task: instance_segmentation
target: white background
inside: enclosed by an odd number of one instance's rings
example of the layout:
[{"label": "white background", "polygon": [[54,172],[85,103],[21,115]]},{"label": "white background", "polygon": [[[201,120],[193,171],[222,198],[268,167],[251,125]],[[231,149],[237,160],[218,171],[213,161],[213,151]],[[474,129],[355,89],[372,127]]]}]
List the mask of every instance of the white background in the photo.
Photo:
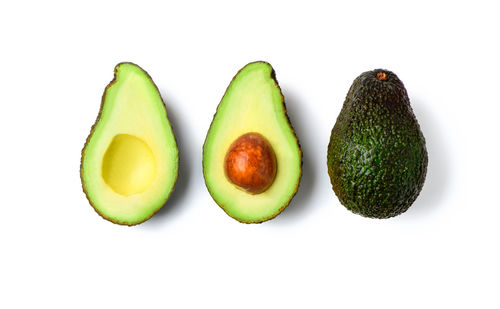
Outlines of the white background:
[{"label": "white background", "polygon": [[[495,1],[413,1],[344,1],[342,5],[328,2],[212,1],[161,3],[142,1],[87,1],[77,5],[66,1],[3,1],[0,5],[0,102],[1,106],[0,187],[0,308],[474,308],[498,308],[500,281],[499,123],[500,21]],[[299,191],[289,207],[275,219],[259,225],[243,225],[227,216],[208,195],[202,176],[202,144],[218,103],[234,74],[248,62],[264,59],[273,65],[304,153],[303,176]],[[136,227],[118,226],[102,219],[90,207],[82,191],[79,176],[80,152],[99,109],[102,92],[113,76],[113,68],[120,61],[133,61],[148,71],[162,92],[180,149],[180,171],[178,185],[167,205],[150,220]],[[362,72],[377,68],[393,70],[405,83],[416,115],[426,139],[429,155],[428,175],[421,195],[405,214],[388,220],[365,219],[346,210],[333,193],[327,172],[326,153],[329,136],[352,80]]]}]

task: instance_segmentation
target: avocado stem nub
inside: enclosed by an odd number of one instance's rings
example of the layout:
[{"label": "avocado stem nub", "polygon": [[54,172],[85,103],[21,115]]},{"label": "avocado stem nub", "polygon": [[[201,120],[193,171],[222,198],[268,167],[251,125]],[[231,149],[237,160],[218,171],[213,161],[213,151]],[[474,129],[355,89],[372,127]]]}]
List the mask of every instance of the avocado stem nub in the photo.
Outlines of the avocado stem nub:
[{"label": "avocado stem nub", "polygon": [[381,81],[383,81],[387,80],[387,76],[386,73],[382,72],[378,72],[376,76],[377,79]]}]

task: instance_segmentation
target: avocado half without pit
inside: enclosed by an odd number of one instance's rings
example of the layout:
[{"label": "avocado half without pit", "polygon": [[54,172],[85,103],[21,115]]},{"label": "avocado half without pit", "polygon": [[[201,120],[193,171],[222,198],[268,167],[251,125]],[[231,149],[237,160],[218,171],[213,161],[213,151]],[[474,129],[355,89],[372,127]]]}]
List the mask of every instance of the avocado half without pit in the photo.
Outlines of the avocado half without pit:
[{"label": "avocado half without pit", "polygon": [[82,151],[81,167],[80,172],[83,189],[90,203],[98,214],[112,222],[125,225],[133,225],[146,221],[165,204],[174,187],[178,172],[178,151],[176,141],[168,119],[164,103],[156,86],[149,75],[137,65],[130,63],[121,63],[116,66],[114,79],[105,89],[102,99],[101,107],[96,121]]},{"label": "avocado half without pit", "polygon": [[407,92],[402,82],[393,72],[380,69],[363,73],[355,79],[347,94],[343,107],[332,130],[327,157],[328,170],[333,189],[340,201],[348,210],[366,217],[377,218],[387,218],[396,216],[406,211],[419,195],[425,181],[428,159],[425,141],[418,122],[412,110]]},{"label": "avocado half without pit", "polygon": [[238,72],[228,87],[218,107],[207,135],[203,148],[203,171],[206,185],[215,202],[230,216],[243,223],[259,223],[274,218],[288,205],[297,191],[301,175],[302,153],[297,139],[287,116],[282,93],[276,80],[273,68],[267,62],[255,62],[247,65]]}]

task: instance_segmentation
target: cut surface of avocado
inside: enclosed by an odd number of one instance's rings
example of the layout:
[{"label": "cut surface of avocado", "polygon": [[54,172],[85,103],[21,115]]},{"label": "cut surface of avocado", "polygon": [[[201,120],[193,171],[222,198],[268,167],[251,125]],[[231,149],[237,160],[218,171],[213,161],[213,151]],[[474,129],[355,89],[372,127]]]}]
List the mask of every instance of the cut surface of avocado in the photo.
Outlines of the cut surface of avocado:
[{"label": "cut surface of avocado", "polygon": [[115,68],[115,78],[106,88],[103,97],[100,112],[82,151],[81,169],[80,171],[83,189],[90,203],[99,214],[106,219],[118,224],[131,225],[140,223],[148,219],[165,204],[174,187],[178,172],[178,149],[160,93],[148,74],[137,65],[130,63],[120,63]]},{"label": "cut surface of avocado", "polygon": [[[241,222],[248,223],[259,223],[273,218],[279,214],[290,202],[298,188],[301,172],[302,155],[298,141],[286,113],[283,96],[277,82],[271,65],[265,62],[255,62],[249,64],[239,71],[230,84],[218,107],[207,135],[203,149],[203,168],[206,185],[211,195],[218,205],[230,216]],[[257,153],[258,157],[268,158],[266,164],[273,170],[269,171],[265,166],[261,168],[262,173],[268,172],[269,176],[264,177],[264,182],[271,181],[270,185],[266,183],[252,190],[252,185],[243,188],[234,183],[227,174],[227,157],[234,158],[232,150],[241,148],[245,149],[245,144],[238,148],[238,144],[249,136],[256,141],[249,144],[261,145],[260,148],[250,149],[249,153]],[[249,154],[243,153],[234,161],[241,165],[241,157],[246,158]]]}]

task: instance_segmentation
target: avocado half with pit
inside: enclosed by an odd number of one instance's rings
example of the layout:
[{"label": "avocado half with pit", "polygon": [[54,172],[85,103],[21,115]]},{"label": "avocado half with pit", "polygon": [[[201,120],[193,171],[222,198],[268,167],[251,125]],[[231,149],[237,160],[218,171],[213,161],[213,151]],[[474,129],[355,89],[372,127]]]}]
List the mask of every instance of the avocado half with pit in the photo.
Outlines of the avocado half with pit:
[{"label": "avocado half with pit", "polygon": [[275,72],[268,62],[255,62],[247,65],[237,73],[230,84],[218,107],[206,137],[203,149],[203,171],[206,185],[215,202],[230,216],[243,223],[259,223],[274,218],[288,205],[297,191],[301,176],[302,154],[298,141],[287,115],[283,96],[275,77]]},{"label": "avocado half with pit", "polygon": [[175,185],[178,172],[178,151],[176,141],[168,119],[166,109],[159,91],[149,75],[137,65],[130,63],[121,63],[116,66],[114,79],[105,89],[102,99],[101,107],[96,121],[82,151],[81,166],[80,172],[83,189],[91,205],[103,218],[118,224],[133,225],[146,221],[165,204]]}]

